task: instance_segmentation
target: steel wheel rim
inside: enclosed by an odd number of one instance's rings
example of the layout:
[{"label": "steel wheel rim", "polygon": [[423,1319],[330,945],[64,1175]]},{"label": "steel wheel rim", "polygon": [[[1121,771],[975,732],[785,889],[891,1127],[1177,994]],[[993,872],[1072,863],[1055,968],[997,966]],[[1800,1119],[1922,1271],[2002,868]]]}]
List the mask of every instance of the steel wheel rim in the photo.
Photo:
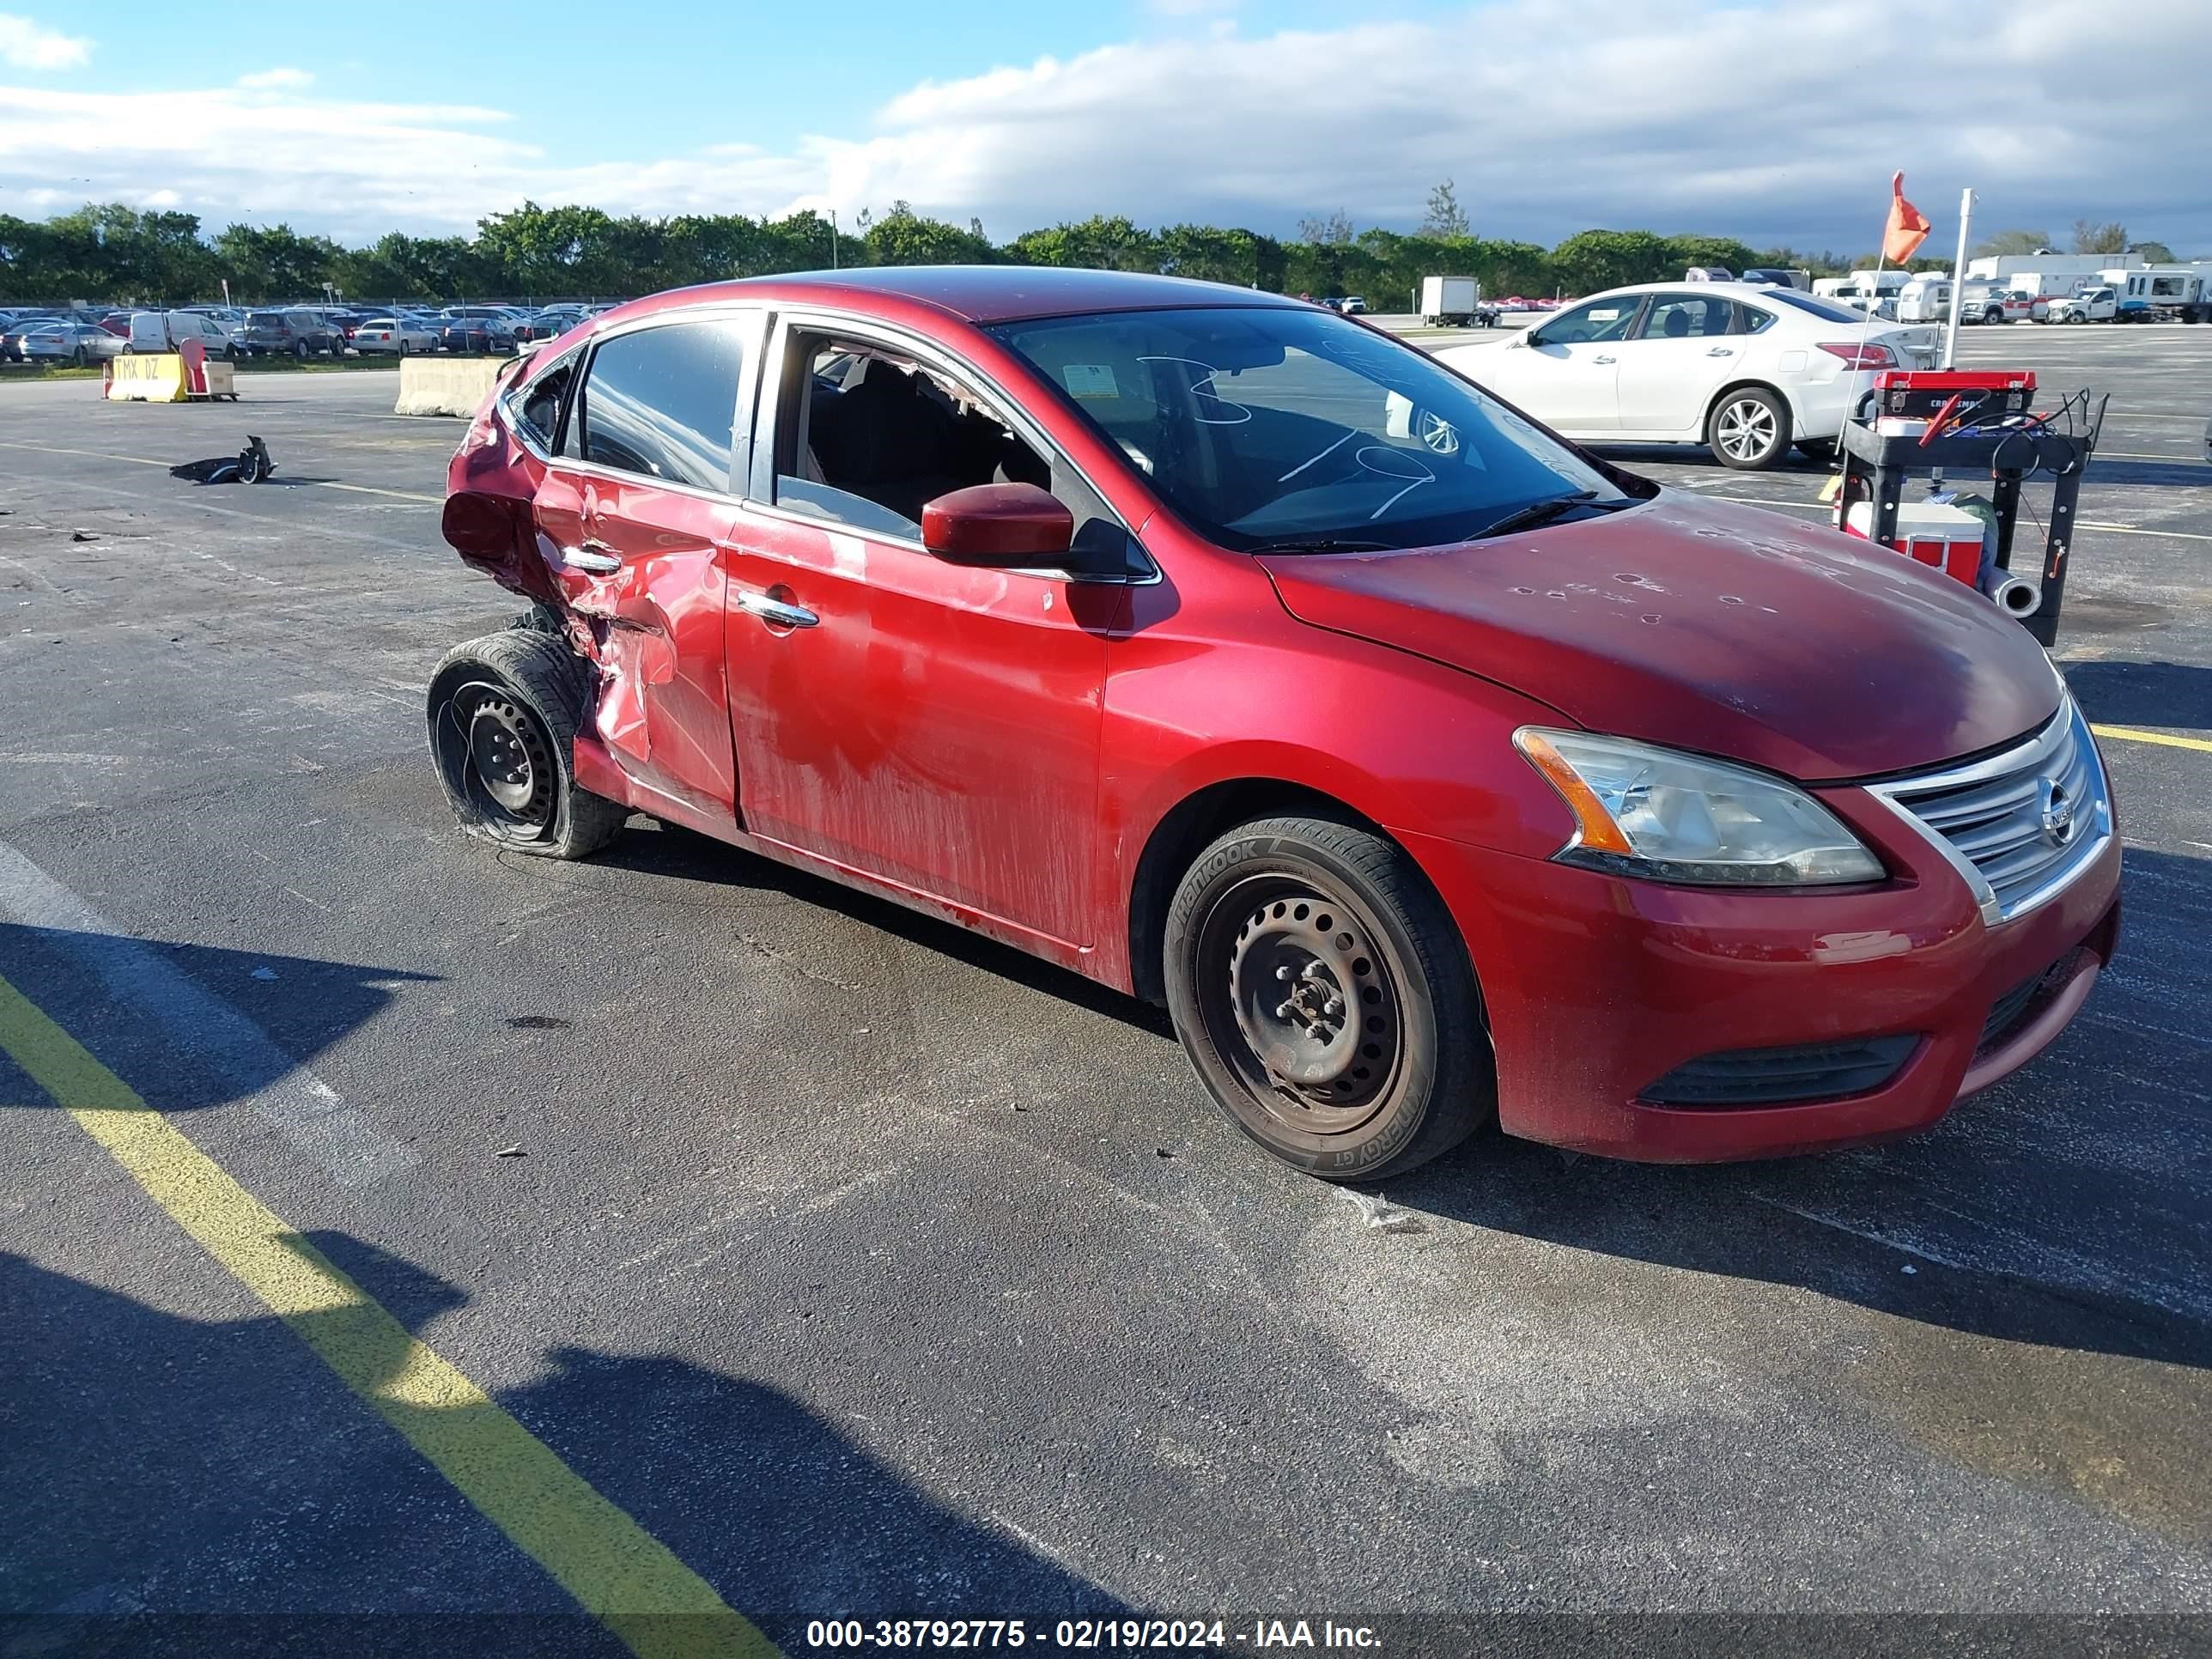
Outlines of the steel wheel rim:
[{"label": "steel wheel rim", "polygon": [[1741,460],[1756,459],[1771,452],[1778,437],[1778,422],[1773,410],[1759,399],[1740,398],[1725,406],[1717,424],[1717,436],[1723,449],[1733,458]]},{"label": "steel wheel rim", "polygon": [[1304,1133],[1328,1135],[1354,1132],[1375,1118],[1403,1070],[1406,1042],[1403,1003],[1382,939],[1360,911],[1307,878],[1285,873],[1249,878],[1221,896],[1210,913],[1200,941],[1200,996],[1214,1043],[1255,1103],[1281,1125]]},{"label": "steel wheel rim", "polygon": [[556,776],[550,744],[538,720],[503,687],[483,681],[463,685],[449,706],[448,717],[459,740],[455,761],[468,799],[485,824],[517,839],[537,839],[550,830],[555,815]]}]

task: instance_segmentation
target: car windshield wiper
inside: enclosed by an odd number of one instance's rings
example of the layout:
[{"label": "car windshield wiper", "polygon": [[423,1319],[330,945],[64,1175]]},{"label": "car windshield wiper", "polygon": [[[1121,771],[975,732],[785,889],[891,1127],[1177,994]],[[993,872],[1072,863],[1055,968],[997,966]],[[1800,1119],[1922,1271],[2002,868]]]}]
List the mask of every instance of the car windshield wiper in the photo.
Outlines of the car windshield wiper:
[{"label": "car windshield wiper", "polygon": [[1329,553],[1389,550],[1391,544],[1368,539],[1316,538],[1287,540],[1259,545],[1248,550],[1254,554],[1299,553]]},{"label": "car windshield wiper", "polygon": [[[1509,514],[1480,531],[1468,539],[1480,539],[1532,528],[1551,522],[1576,508],[1595,501],[1597,491],[1585,489],[1537,501]],[[1614,504],[1608,504],[1605,510],[1613,510]]]}]

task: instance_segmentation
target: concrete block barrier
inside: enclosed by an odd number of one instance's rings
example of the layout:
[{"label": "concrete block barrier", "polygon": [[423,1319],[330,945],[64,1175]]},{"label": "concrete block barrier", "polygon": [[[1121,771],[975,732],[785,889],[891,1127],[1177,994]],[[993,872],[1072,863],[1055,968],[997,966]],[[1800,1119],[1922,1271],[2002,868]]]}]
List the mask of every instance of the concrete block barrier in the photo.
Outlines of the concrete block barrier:
[{"label": "concrete block barrier", "polygon": [[410,356],[401,361],[399,387],[395,414],[468,417],[473,416],[492,389],[505,358],[471,358],[441,361]]},{"label": "concrete block barrier", "polygon": [[179,355],[166,354],[126,354],[110,360],[104,392],[106,400],[140,400],[152,402],[183,402],[187,396],[184,361]]}]

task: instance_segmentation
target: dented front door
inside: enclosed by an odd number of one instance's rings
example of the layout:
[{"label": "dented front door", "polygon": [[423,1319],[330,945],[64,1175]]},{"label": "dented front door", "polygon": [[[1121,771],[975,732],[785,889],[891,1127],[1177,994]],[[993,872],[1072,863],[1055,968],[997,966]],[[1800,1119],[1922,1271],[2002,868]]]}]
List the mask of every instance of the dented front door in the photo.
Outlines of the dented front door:
[{"label": "dented front door", "polygon": [[752,833],[998,922],[1039,948],[1090,946],[1097,842],[1097,791],[1106,635],[1127,591],[1049,576],[951,566],[908,542],[769,513],[746,513],[730,548],[729,709],[738,754],[744,826]]}]

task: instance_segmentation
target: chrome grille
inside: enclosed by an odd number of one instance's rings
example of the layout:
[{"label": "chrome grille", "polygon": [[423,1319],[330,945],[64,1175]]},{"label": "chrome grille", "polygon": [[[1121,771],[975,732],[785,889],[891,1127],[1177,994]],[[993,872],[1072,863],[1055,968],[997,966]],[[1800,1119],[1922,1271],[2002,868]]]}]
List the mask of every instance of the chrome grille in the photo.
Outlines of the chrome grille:
[{"label": "chrome grille", "polygon": [[2101,762],[2083,717],[2070,698],[2042,732],[1997,757],[1869,787],[1931,839],[1967,879],[1990,922],[2009,920],[2053,896],[2092,861],[2112,835],[2109,796]]}]

